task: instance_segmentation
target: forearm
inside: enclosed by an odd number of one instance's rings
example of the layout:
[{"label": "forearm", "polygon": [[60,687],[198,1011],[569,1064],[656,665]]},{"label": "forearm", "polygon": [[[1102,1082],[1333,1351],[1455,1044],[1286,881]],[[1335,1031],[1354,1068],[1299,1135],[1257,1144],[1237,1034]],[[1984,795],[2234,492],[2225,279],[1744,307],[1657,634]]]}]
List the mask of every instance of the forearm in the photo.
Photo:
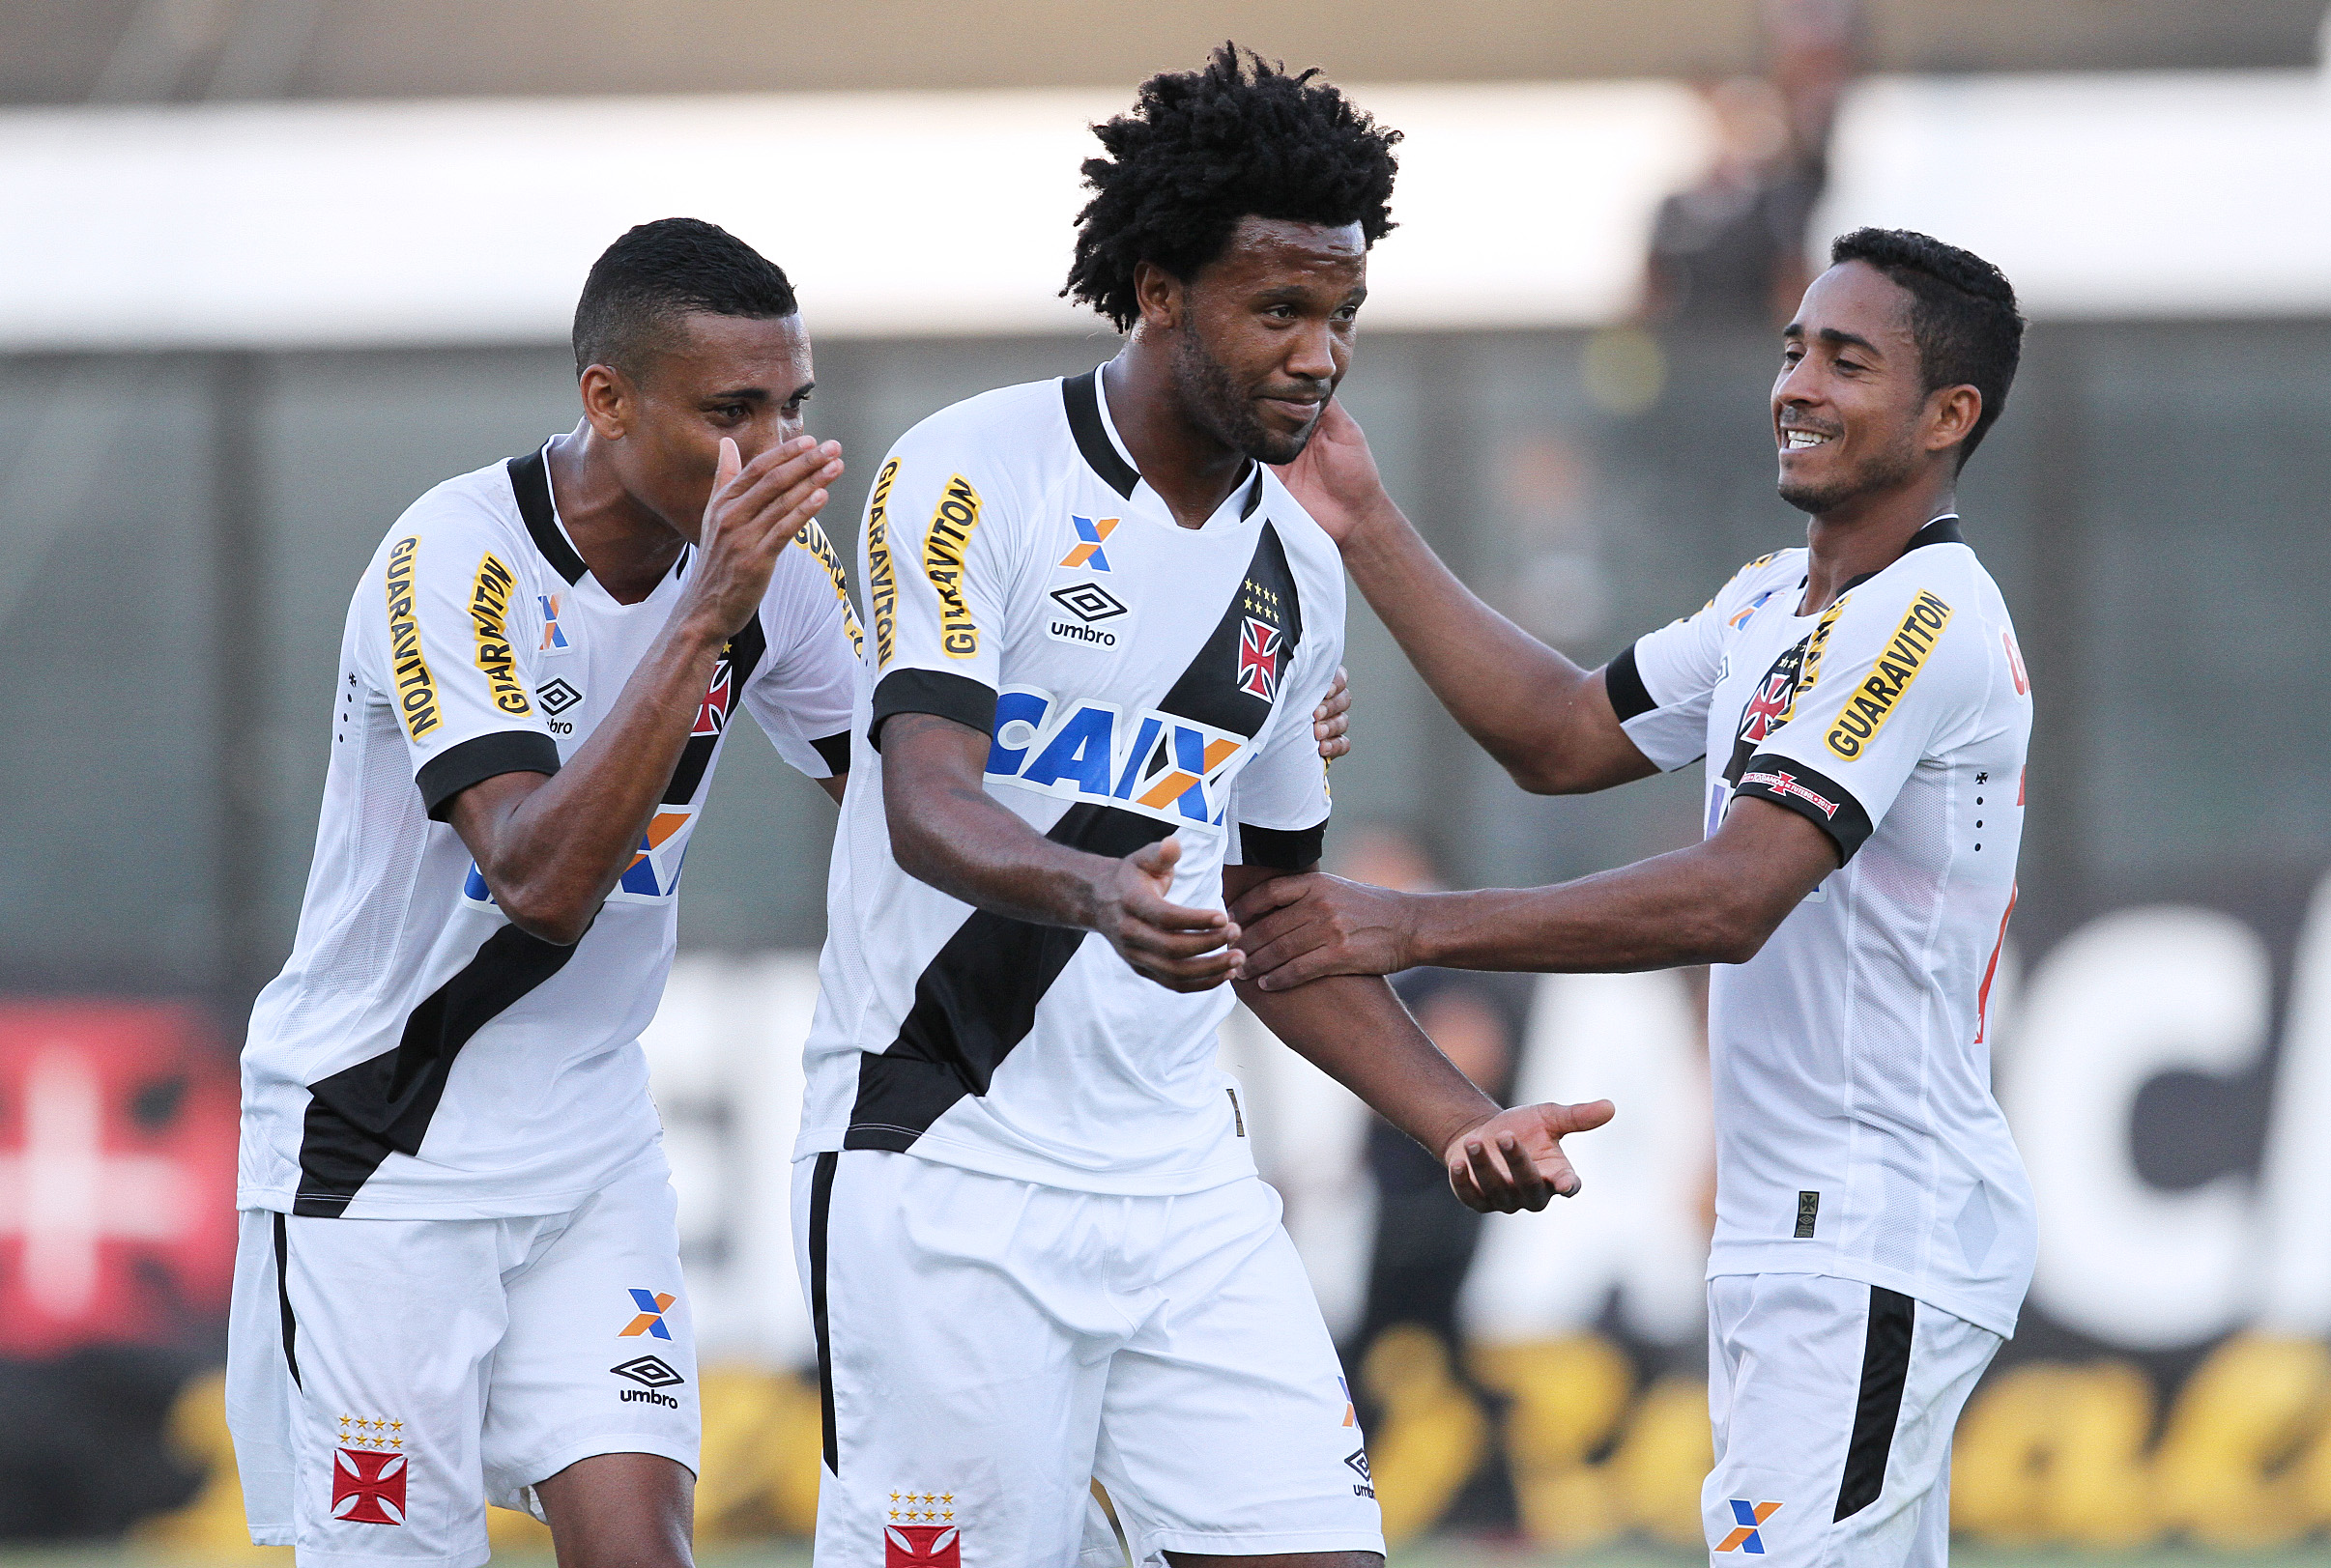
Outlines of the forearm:
[{"label": "forearm", "polygon": [[916,802],[912,834],[894,834],[894,851],[908,873],[948,895],[984,910],[1039,925],[1090,929],[1096,922],[1097,885],[1114,870],[1110,859],[1054,843],[983,790],[945,786],[925,792]]},{"label": "forearm", "polygon": [[1371,977],[1338,976],[1322,979],[1286,991],[1265,991],[1242,981],[1237,993],[1280,1040],[1333,1077],[1439,1158],[1461,1132],[1498,1113],[1498,1105],[1460,1072],[1419,1028],[1384,980]]},{"label": "forearm", "polygon": [[1441,703],[1490,755],[1527,784],[1549,770],[1560,729],[1584,693],[1590,672],[1527,633],[1481,599],[1443,563],[1405,516],[1387,499],[1344,540],[1343,560],[1354,581]]},{"label": "forearm", "polygon": [[491,845],[479,868],[504,908],[549,929],[537,933],[575,940],[631,863],[689,738],[692,718],[703,701],[725,640],[717,631],[676,617],[631,674],[608,716],[558,773],[514,802],[491,828]]},{"label": "forearm", "polygon": [[1746,961],[1809,887],[1775,887],[1701,844],[1566,883],[1545,887],[1409,896],[1406,901],[1414,962],[1455,968],[1539,972],[1627,972],[1700,963]]}]

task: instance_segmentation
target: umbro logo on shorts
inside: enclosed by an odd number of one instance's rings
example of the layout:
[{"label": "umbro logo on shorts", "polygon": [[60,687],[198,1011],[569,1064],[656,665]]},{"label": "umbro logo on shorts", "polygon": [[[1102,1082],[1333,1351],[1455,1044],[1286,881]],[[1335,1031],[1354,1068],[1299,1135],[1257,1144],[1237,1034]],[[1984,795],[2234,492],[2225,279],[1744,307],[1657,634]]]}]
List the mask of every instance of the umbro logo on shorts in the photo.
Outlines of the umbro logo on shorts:
[{"label": "umbro logo on shorts", "polygon": [[628,1379],[648,1388],[656,1389],[682,1383],[687,1380],[660,1358],[650,1354],[614,1366],[610,1370],[613,1374]]}]

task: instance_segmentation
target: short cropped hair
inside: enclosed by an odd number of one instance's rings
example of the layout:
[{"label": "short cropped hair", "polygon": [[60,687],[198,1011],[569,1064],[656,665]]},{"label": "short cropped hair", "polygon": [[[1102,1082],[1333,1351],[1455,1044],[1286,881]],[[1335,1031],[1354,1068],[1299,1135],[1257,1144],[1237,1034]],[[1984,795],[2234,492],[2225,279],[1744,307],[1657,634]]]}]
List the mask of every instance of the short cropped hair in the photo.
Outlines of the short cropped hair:
[{"label": "short cropped hair", "polygon": [[1401,132],[1380,127],[1311,70],[1294,74],[1226,43],[1196,71],[1156,74],[1141,85],[1136,108],[1092,128],[1108,157],[1086,159],[1079,172],[1095,195],[1079,214],[1073,265],[1062,293],[1094,308],[1126,331],[1139,319],[1134,282],[1136,264],[1147,260],[1185,281],[1222,255],[1241,219],[1250,216],[1338,226],[1358,223],[1370,246],[1394,227],[1389,209]]},{"label": "short cropped hair", "polygon": [[796,314],[799,304],[784,271],[716,224],[676,216],[636,226],[619,238],[592,265],[576,309],[572,336],[578,377],[592,364],[607,364],[636,377],[645,356],[671,344],[683,315],[699,312],[750,319],[775,319]]},{"label": "short cropped hair", "polygon": [[1914,231],[1862,228],[1835,239],[1829,251],[1832,265],[1858,261],[1877,270],[1912,294],[1911,328],[1918,349],[1926,391],[1971,384],[1981,393],[1982,412],[1959,449],[1962,468],[2002,411],[2018,367],[2024,324],[2010,280],[1993,264],[1970,252]]}]

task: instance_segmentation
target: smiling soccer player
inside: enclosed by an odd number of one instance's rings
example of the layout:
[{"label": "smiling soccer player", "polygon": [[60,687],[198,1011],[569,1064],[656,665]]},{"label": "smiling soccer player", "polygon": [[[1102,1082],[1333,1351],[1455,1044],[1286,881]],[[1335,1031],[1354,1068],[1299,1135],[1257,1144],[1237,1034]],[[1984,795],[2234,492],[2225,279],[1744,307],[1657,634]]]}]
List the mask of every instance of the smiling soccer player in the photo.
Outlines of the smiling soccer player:
[{"label": "smiling soccer player", "polygon": [[1331,975],[1390,974],[1413,966],[1609,972],[1712,961],[1710,1035],[1718,1153],[1717,1222],[1709,1270],[1714,1466],[1703,1497],[1710,1550],[1785,1565],[1941,1563],[1947,1553],[1949,1439],[1965,1398],[2016,1320],[2036,1244],[2029,1183],[1990,1085],[1985,1006],[2013,897],[2031,701],[2006,605],[1960,529],[1954,496],[1959,469],[2002,412],[2023,328],[2007,280],[1985,261],[1919,234],[1866,229],[1840,239],[1787,330],[1770,405],[1781,498],[1811,515],[1807,545],[1750,561],[1697,613],[1647,635],[1600,670],[1585,671],[1493,613],[1451,575],[1385,495],[1357,425],[1335,413],[1286,477],[1443,703],[1525,788],[1545,793],[1597,790],[1707,758],[1704,843],[1555,888],[1408,896],[1315,876],[1277,879],[1232,905],[1245,929],[1248,974],[1270,992]]},{"label": "smiling soccer player", "polygon": [[[838,840],[794,1191],[826,1403],[819,1560],[1070,1568],[1093,1521],[1087,1483],[1099,1475],[1142,1563],[1380,1564],[1381,1524],[1338,1361],[1271,1191],[1256,1176],[1236,1083],[1214,1065],[1239,952],[1223,896],[1318,861],[1329,798],[1307,715],[1338,666],[1344,601],[1335,547],[1267,468],[1301,454],[1348,362],[1370,243],[1388,228],[1394,140],[1329,87],[1221,51],[1205,71],[1146,82],[1137,112],[1103,125],[1070,287],[1131,336],[1100,371],[991,392],[937,413],[903,437],[874,481],[861,545],[873,646],[854,722],[861,745]],[[1460,1194],[1480,1208],[1537,1209],[1574,1184],[1558,1138],[1606,1119],[1607,1105],[1499,1108],[1437,1053],[1378,979],[1249,997],[1274,1031],[1444,1158]]]}]

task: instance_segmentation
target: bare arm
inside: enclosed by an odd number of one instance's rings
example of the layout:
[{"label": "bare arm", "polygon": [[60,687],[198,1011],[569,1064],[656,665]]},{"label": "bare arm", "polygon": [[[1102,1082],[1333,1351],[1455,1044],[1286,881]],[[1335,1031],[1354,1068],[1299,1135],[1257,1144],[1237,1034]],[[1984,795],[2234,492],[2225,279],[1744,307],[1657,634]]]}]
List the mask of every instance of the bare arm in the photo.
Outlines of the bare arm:
[{"label": "bare arm", "polygon": [[[1608,1101],[1573,1106],[1540,1105],[1503,1111],[1441,1053],[1381,979],[1338,975],[1292,989],[1265,990],[1242,982],[1239,996],[1283,1042],[1325,1071],[1441,1159],[1458,1198],[1481,1211],[1541,1210],[1553,1195],[1575,1196],[1580,1181],[1561,1149],[1561,1136],[1599,1126],[1612,1115]],[[1224,896],[1233,898],[1272,878],[1267,868],[1232,867],[1224,869]]]},{"label": "bare arm", "polygon": [[1539,793],[1585,793],[1641,778],[1657,771],[1627,738],[1609,701],[1601,671],[1582,669],[1490,608],[1452,573],[1385,492],[1362,430],[1339,404],[1331,402],[1303,456],[1279,472],[1291,491],[1338,544],[1351,576],[1443,705],[1523,788]]},{"label": "bare arm", "polygon": [[1385,974],[1422,963],[1466,968],[1540,972],[1633,971],[1706,962],[1745,962],[1787,916],[1839,864],[1834,842],[1808,820],[1769,801],[1736,799],[1718,834],[1703,843],[1568,883],[1533,889],[1406,895],[1317,875],[1279,878],[1234,902],[1249,953],[1242,980],[1274,991],[1331,975]]},{"label": "bare arm", "polygon": [[629,864],[683,749],[722,648],[759,604],[779,554],[824,504],[827,485],[840,474],[839,446],[803,439],[772,447],[739,469],[734,443],[724,441],[716,487],[707,509],[697,564],[669,622],[628,680],[610,714],[557,775],[518,771],[491,777],[462,791],[450,804],[449,821],[470,850],[498,904],[515,926],[543,940],[565,946],[578,941]]},{"label": "bare arm", "polygon": [[987,793],[982,783],[991,737],[954,720],[923,713],[901,713],[887,720],[881,731],[884,805],[894,853],[908,874],[977,907],[1031,923],[1097,931],[1137,972],[1177,992],[1208,989],[1226,982],[1238,962],[1237,929],[1223,911],[1192,909],[1166,901],[1181,845],[1172,836],[1119,859],[1054,843]]}]

